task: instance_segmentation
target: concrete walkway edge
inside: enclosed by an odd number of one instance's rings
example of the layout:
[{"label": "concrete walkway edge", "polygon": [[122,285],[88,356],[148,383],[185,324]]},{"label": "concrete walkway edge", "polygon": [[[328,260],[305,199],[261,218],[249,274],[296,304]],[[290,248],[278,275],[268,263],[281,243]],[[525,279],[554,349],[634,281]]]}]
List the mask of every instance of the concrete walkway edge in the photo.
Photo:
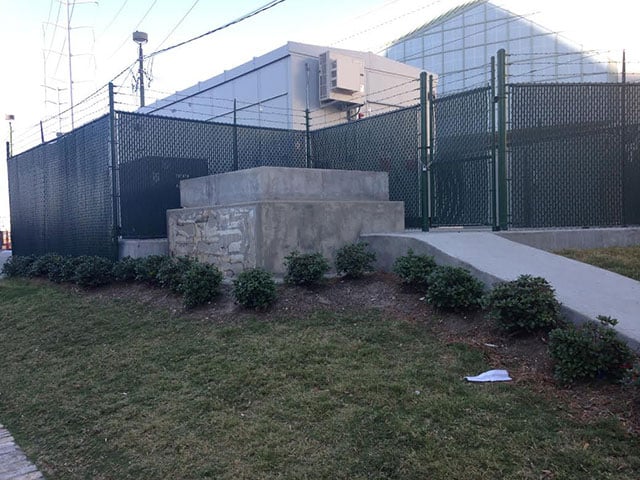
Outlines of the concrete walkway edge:
[{"label": "concrete walkway edge", "polygon": [[0,423],[0,480],[44,480],[43,476],[38,470],[27,458],[8,431]]},{"label": "concrete walkway edge", "polygon": [[379,258],[377,268],[390,272],[395,258],[405,254],[410,247],[415,253],[433,255],[438,263],[465,267],[489,287],[497,282],[513,280],[523,274],[543,277],[552,285],[561,304],[564,315],[576,324],[595,319],[599,315],[607,315],[619,320],[616,330],[634,349],[640,350],[640,283],[624,276],[506,239],[491,232],[408,232],[397,234],[381,234],[363,235],[362,240],[368,242]]}]

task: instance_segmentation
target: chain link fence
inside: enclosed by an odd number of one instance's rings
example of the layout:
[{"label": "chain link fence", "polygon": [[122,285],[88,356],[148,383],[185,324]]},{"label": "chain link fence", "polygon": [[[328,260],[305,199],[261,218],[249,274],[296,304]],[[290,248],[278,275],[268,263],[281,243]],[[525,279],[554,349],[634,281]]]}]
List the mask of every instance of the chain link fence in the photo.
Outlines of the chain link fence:
[{"label": "chain link fence", "polygon": [[[245,126],[117,111],[8,159],[13,243],[14,252],[19,255],[55,252],[74,255],[94,254],[115,258],[118,237],[137,239],[166,237],[166,210],[180,207],[179,182],[183,179],[261,166],[307,167],[389,172],[390,200],[405,202],[406,227],[420,227],[422,216],[420,200],[420,105],[310,131]],[[601,226],[640,224],[640,109],[640,84],[510,84],[508,91],[508,123],[501,126],[507,134],[508,192],[495,192],[495,157],[494,100],[490,86],[433,99],[429,135],[433,140],[430,165],[432,225],[494,225],[495,194],[507,194],[510,228]]]},{"label": "chain link fence", "polygon": [[469,225],[491,225],[493,221],[492,199],[493,189],[492,173],[493,169],[493,124],[491,115],[492,103],[491,88],[487,87],[436,98],[432,102],[432,118],[433,138],[431,170],[431,198],[432,226]]},{"label": "chain link fence", "polygon": [[358,121],[317,130],[310,132],[312,164],[315,168],[387,172],[389,176],[389,196],[391,201],[403,201],[405,205],[405,223],[408,228],[419,227],[421,218],[420,203],[419,162],[420,105],[366,118]]},{"label": "chain link fence", "polygon": [[508,162],[510,183],[510,225],[517,228],[587,226],[605,226],[640,224],[640,103],[640,84],[605,84],[513,84],[509,86]]},{"label": "chain link fence", "polygon": [[305,131],[250,127],[130,113],[118,112],[116,118],[116,138],[119,168],[121,235],[125,238],[161,238],[166,236],[166,210],[180,208],[179,180],[262,166],[304,167],[306,163]]},{"label": "chain link fence", "polygon": [[13,252],[17,255],[42,254],[50,252],[72,255],[92,254],[113,258],[117,255],[113,240],[113,227],[109,132],[109,116],[94,121],[56,139],[8,159]]}]

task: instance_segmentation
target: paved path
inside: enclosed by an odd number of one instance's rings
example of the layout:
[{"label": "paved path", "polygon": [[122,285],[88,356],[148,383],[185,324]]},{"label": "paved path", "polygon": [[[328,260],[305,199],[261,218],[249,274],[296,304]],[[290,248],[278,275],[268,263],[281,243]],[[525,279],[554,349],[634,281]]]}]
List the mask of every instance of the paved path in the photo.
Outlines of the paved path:
[{"label": "paved path", "polygon": [[0,278],[2,278],[2,267],[7,259],[11,257],[11,253],[13,253],[9,250],[0,250]]},{"label": "paved path", "polygon": [[409,247],[417,253],[427,253],[434,256],[439,263],[458,265],[469,269],[486,284],[490,285],[498,281],[512,280],[523,274],[529,274],[546,278],[553,287],[567,317],[576,322],[594,319],[599,315],[608,315],[619,320],[616,330],[636,349],[640,349],[640,283],[620,275],[503,238],[491,232],[409,232],[401,234],[387,234],[363,235],[363,239],[377,252],[383,269],[390,269],[394,258],[405,254]]},{"label": "paved path", "polygon": [[28,460],[23,452],[15,443],[14,439],[6,429],[0,423],[0,480],[43,480],[44,478],[34,465]]}]

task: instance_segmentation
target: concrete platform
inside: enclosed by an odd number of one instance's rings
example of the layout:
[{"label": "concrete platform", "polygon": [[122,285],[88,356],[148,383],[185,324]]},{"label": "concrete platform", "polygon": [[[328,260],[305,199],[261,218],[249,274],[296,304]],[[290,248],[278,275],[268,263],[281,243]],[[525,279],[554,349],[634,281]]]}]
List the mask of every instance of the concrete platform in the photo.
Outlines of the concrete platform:
[{"label": "concrete platform", "polygon": [[415,252],[433,255],[438,263],[466,267],[487,285],[502,281],[514,280],[522,273],[545,278],[554,287],[558,299],[562,304],[563,312],[568,319],[577,323],[591,319],[595,320],[598,315],[607,315],[618,319],[617,331],[635,350],[640,350],[640,283],[620,275],[519,243],[509,240],[491,232],[415,232],[363,235],[362,240],[368,242],[378,256],[378,268],[390,271],[396,256],[405,255],[408,248],[412,248]]}]

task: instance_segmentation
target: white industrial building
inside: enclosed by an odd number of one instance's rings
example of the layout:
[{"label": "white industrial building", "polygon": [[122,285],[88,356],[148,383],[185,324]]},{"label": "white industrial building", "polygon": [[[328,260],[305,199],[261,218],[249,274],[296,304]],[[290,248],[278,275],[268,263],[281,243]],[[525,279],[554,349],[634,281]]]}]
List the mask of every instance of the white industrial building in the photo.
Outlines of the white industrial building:
[{"label": "white industrial building", "polygon": [[[618,82],[617,66],[608,59],[603,58],[596,52],[586,51],[579,45],[523,16],[509,11],[486,0],[475,0],[463,4],[438,17],[391,43],[386,52],[387,57],[419,68],[436,72],[439,76],[438,91],[442,94],[489,84],[491,74],[489,66],[491,56],[495,56],[499,49],[505,49],[508,55],[508,79],[513,82]],[[581,14],[577,6],[576,15]]]},{"label": "white industrial building", "polygon": [[140,109],[141,113],[227,123],[236,122],[241,125],[294,129],[306,129],[305,110],[309,111],[309,122],[312,130],[418,104],[420,96],[419,87],[420,69],[375,54],[292,42],[212,78],[199,83]]}]

